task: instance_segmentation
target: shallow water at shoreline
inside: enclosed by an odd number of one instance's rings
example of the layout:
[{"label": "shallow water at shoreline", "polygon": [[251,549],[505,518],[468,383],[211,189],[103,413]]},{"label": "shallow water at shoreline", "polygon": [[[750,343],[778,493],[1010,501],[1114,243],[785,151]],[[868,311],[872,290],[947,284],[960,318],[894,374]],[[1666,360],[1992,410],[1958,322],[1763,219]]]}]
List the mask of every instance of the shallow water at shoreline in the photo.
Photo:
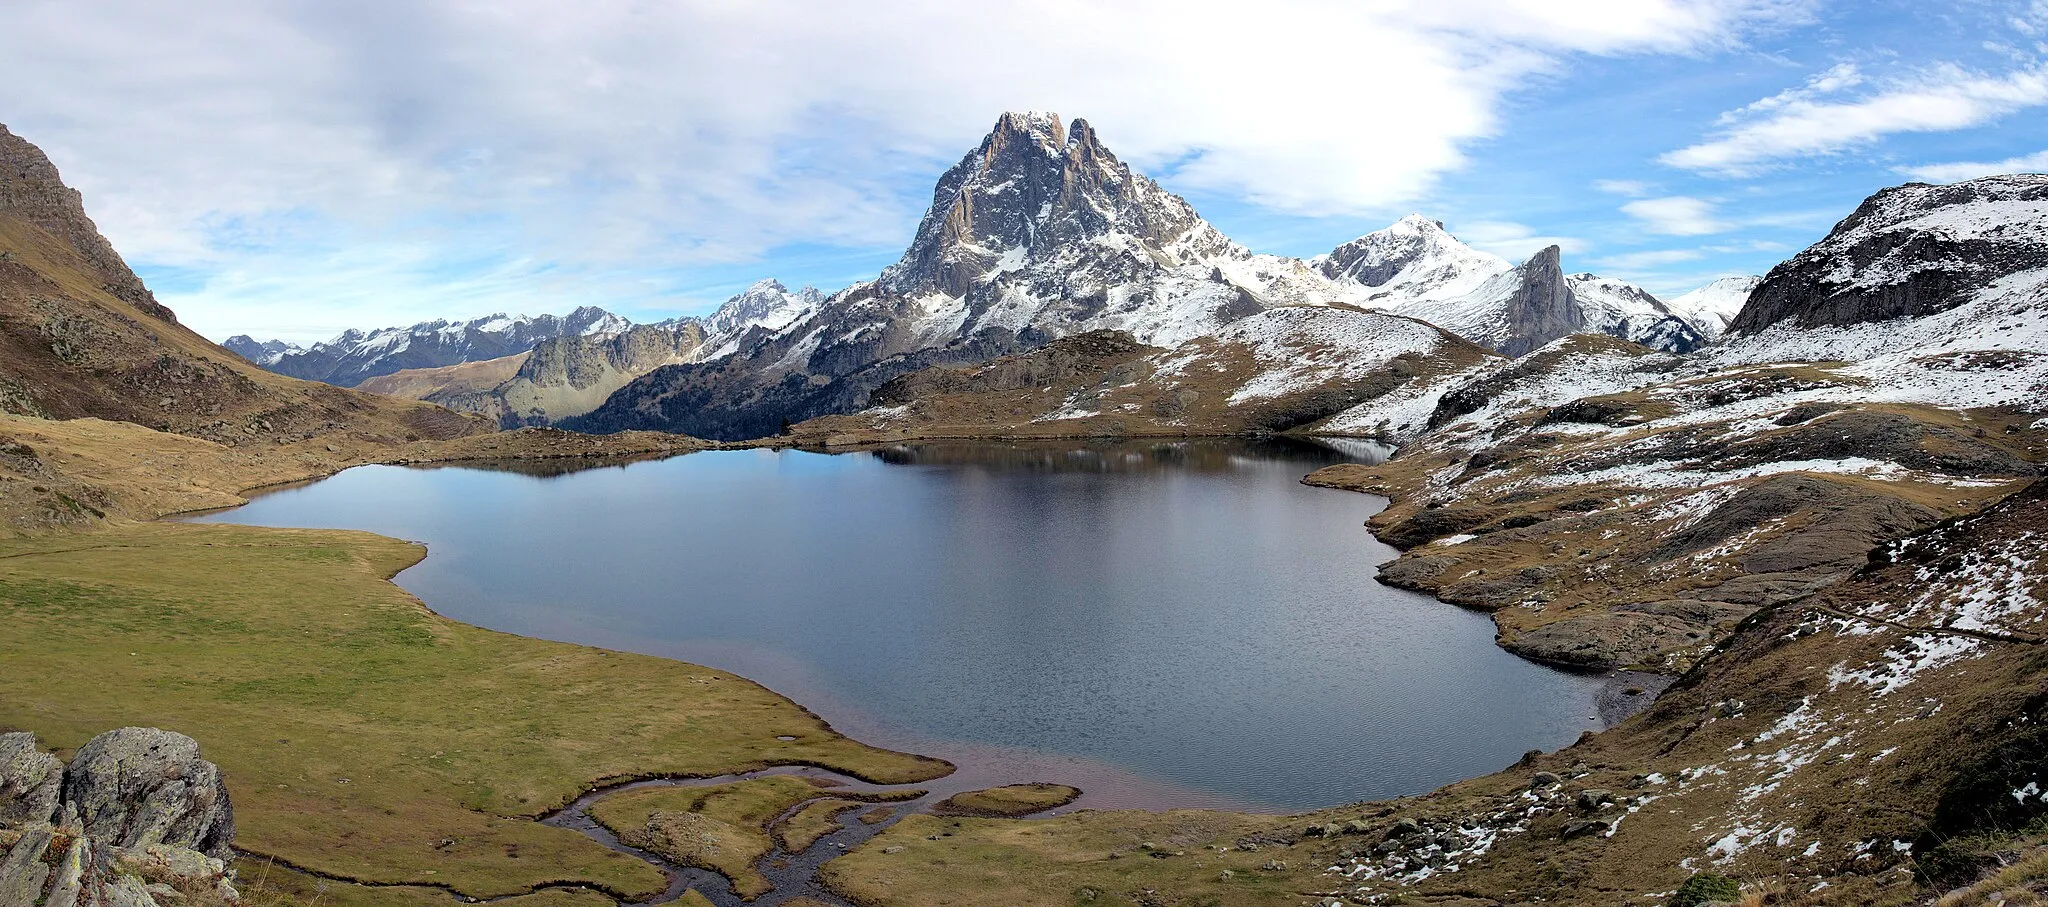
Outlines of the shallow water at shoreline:
[{"label": "shallow water at shoreline", "polygon": [[1529,748],[1557,748],[1592,728],[1599,680],[1529,664],[1496,648],[1488,618],[1373,582],[1374,566],[1395,554],[1360,527],[1378,499],[1299,485],[1301,475],[1347,455],[1300,442],[1150,441],[1125,443],[938,444],[834,455],[789,451],[716,451],[547,477],[486,469],[369,467],[269,495],[202,521],[362,529],[428,543],[431,555],[397,581],[444,615],[494,629],[690,660],[743,674],[797,700],[858,740],[948,758],[963,768],[947,787],[1043,780],[1073,783],[1089,793],[1077,807],[1212,806],[1297,809],[1412,793],[1503,767]]}]

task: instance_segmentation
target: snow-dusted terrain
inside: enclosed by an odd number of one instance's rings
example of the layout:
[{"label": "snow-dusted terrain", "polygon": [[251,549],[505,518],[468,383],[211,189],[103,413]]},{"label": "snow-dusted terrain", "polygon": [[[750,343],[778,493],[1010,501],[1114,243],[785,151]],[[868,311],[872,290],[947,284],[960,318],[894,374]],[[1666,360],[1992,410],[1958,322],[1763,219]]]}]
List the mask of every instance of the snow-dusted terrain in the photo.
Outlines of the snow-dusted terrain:
[{"label": "snow-dusted terrain", "polygon": [[[495,314],[466,321],[433,320],[406,327],[392,327],[366,331],[352,328],[330,340],[303,349],[249,341],[241,349],[230,347],[273,372],[344,386],[354,386],[367,379],[407,369],[440,367],[499,358],[526,352],[545,339],[562,336],[590,336],[620,333],[632,325],[627,319],[596,307],[584,306],[564,316],[548,315],[535,316]],[[264,361],[249,354],[257,350],[265,351]]]},{"label": "snow-dusted terrain", "polygon": [[1763,278],[1754,275],[1721,278],[1667,301],[1666,306],[1673,313],[1686,320],[1705,338],[1710,341],[1721,336],[1740,311],[1751,293]]}]

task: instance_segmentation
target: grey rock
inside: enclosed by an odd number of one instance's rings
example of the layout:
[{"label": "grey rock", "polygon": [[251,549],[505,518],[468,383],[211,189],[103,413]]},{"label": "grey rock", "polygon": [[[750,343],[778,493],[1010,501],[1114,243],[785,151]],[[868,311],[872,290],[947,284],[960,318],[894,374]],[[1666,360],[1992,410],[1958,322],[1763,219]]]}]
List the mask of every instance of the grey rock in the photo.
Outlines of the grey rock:
[{"label": "grey rock", "polygon": [[1565,278],[1560,266],[1560,247],[1553,245],[1541,250],[1519,267],[1520,282],[1505,305],[1508,322],[1508,337],[1492,345],[1497,352],[1513,357],[1525,355],[1551,342],[1581,331],[1588,322]]},{"label": "grey rock", "polygon": [[1566,840],[1570,840],[1591,835],[1595,835],[1605,832],[1609,827],[1608,823],[1600,820],[1587,819],[1573,821],[1566,824],[1561,831],[1561,837]]},{"label": "grey rock", "polygon": [[143,881],[138,876],[122,874],[104,886],[102,904],[106,907],[161,907],[158,901],[152,897]]},{"label": "grey rock", "polygon": [[1396,821],[1388,832],[1388,838],[1401,838],[1420,833],[1422,829],[1420,823],[1412,818],[1403,818]]},{"label": "grey rock", "polygon": [[0,861],[0,907],[35,907],[42,897],[45,884],[50,874],[50,866],[42,862],[41,858],[53,840],[53,833],[47,828],[30,827]]},{"label": "grey rock", "polygon": [[52,821],[58,808],[64,764],[54,756],[39,750],[32,734],[19,732],[0,735],[0,823],[44,823]]},{"label": "grey rock", "polygon": [[503,313],[455,323],[442,318],[405,327],[389,327],[368,331],[351,329],[331,340],[302,349],[283,349],[266,363],[251,356],[267,356],[269,347],[259,342],[240,343],[235,351],[271,372],[353,388],[371,378],[413,368],[435,368],[505,357],[529,351],[548,338],[623,331],[630,325],[625,319],[595,306],[583,306],[563,316],[549,314],[528,318],[507,318]]},{"label": "grey rock", "polygon": [[234,825],[228,792],[215,765],[202,759],[197,742],[183,735],[152,728],[128,728],[103,733],[82,746],[65,774],[64,798],[76,806],[86,833],[123,851],[160,843],[190,848],[220,859],[230,859]]},{"label": "grey rock", "polygon": [[88,864],[90,857],[86,838],[81,837],[73,839],[53,871],[54,877],[43,907],[78,907],[84,883],[88,877]]},{"label": "grey rock", "polygon": [[1556,773],[1545,771],[1535,773],[1531,781],[1531,788],[1542,788],[1560,783],[1561,779]]},{"label": "grey rock", "polygon": [[1589,812],[1596,811],[1604,805],[1613,802],[1613,797],[1611,791],[1603,789],[1587,789],[1578,793],[1577,804],[1580,809]]}]

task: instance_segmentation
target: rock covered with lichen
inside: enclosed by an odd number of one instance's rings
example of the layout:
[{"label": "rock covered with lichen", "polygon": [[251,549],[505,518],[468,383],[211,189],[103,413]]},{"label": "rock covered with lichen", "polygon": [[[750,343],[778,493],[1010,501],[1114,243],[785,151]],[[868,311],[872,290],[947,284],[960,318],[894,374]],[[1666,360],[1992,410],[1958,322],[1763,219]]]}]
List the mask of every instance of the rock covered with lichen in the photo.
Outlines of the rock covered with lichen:
[{"label": "rock covered with lichen", "polygon": [[201,758],[198,743],[187,736],[152,728],[129,727],[99,735],[80,748],[69,765],[41,749],[31,733],[0,734],[0,907],[153,907],[239,904],[240,898],[232,884],[233,811],[218,766]]}]

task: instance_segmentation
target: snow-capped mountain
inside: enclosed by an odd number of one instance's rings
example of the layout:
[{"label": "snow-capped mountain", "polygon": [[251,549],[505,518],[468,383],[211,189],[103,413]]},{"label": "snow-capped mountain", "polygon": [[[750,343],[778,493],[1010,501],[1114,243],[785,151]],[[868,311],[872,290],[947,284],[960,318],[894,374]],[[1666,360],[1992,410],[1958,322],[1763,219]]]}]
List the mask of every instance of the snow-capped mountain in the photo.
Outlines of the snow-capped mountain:
[{"label": "snow-capped mountain", "polygon": [[231,336],[221,343],[223,347],[257,365],[268,367],[286,354],[302,352],[303,348],[295,344],[280,340],[259,341],[247,334]]},{"label": "snow-capped mountain", "polygon": [[1413,213],[1389,227],[1344,244],[1313,262],[1322,274],[1347,286],[1337,292],[1359,303],[1430,322],[1509,356],[1519,356],[1571,333],[1601,333],[1671,352],[1687,352],[1705,343],[1705,338],[1647,291],[1626,282],[1585,273],[1564,275],[1558,248],[1545,249],[1520,266],[1466,245],[1446,231],[1442,223]]},{"label": "snow-capped mountain", "polygon": [[1368,288],[1359,303],[1384,307],[1413,306],[1425,301],[1458,299],[1472,295],[1489,279],[1514,269],[1508,260],[1469,247],[1448,233],[1441,222],[1413,213],[1385,229],[1363,235],[1312,261],[1315,267],[1330,279],[1350,282]]},{"label": "snow-capped mountain", "polygon": [[1271,306],[1326,303],[1356,298],[1355,284],[1332,280],[1305,261],[1252,253],[1220,234],[1185,202],[1117,160],[1083,119],[1065,125],[1052,113],[1008,113],[981,143],[939,178],[931,206],[902,257],[871,282],[857,284],[811,307],[779,333],[731,338],[732,354],[697,366],[661,370],[635,383],[580,425],[590,429],[657,427],[717,437],[751,436],[777,430],[784,421],[858,408],[871,390],[895,375],[938,364],[976,364],[1071,334],[1098,329],[1126,330],[1143,344],[1174,345]]},{"label": "snow-capped mountain", "polygon": [[2020,174],[1988,177],[1940,186],[1914,183],[1888,189],[1871,196],[1823,240],[1772,269],[1728,328],[1731,334],[1751,334],[1788,319],[1800,327],[1840,326],[1936,313],[1960,305],[1980,289],[2008,275],[2048,266],[2048,175]]},{"label": "snow-capped mountain", "polygon": [[687,317],[659,323],[662,327],[678,327],[687,322],[700,322],[705,335],[705,345],[699,359],[714,359],[732,353],[746,334],[756,329],[772,334],[782,330],[818,309],[824,303],[825,295],[815,288],[807,286],[793,293],[777,280],[766,279],[756,283],[726,301],[711,315],[700,319]]},{"label": "snow-capped mountain", "polygon": [[1674,313],[1685,319],[1708,340],[1716,339],[1724,333],[1763,278],[1752,275],[1720,278],[1668,301],[1666,305]]},{"label": "snow-capped mountain", "polygon": [[[366,379],[408,369],[433,368],[503,357],[529,351],[543,340],[563,336],[616,334],[631,327],[629,320],[596,307],[579,307],[567,315],[513,316],[501,313],[461,322],[434,320],[413,325],[366,331],[351,329],[326,342],[303,349],[282,349],[268,363],[251,358],[272,372],[351,388]],[[252,341],[243,348],[267,350],[277,341],[262,344]]]},{"label": "snow-capped mountain", "polygon": [[1586,332],[1602,333],[1665,352],[1686,353],[1705,345],[1709,339],[1688,320],[1643,288],[1618,280],[1581,272],[1565,279],[1585,318]]},{"label": "snow-capped mountain", "polygon": [[1189,204],[1115,158],[1084,119],[1065,127],[1054,113],[1005,113],[983,143],[942,176],[914,239],[904,255],[870,286],[874,295],[908,301],[914,318],[907,339],[916,347],[952,342],[988,330],[1056,336],[1091,329],[1125,329],[1143,343],[1169,345],[1203,334],[1268,305],[1330,302],[1333,286],[1299,261],[1249,253],[1200,217]]}]

